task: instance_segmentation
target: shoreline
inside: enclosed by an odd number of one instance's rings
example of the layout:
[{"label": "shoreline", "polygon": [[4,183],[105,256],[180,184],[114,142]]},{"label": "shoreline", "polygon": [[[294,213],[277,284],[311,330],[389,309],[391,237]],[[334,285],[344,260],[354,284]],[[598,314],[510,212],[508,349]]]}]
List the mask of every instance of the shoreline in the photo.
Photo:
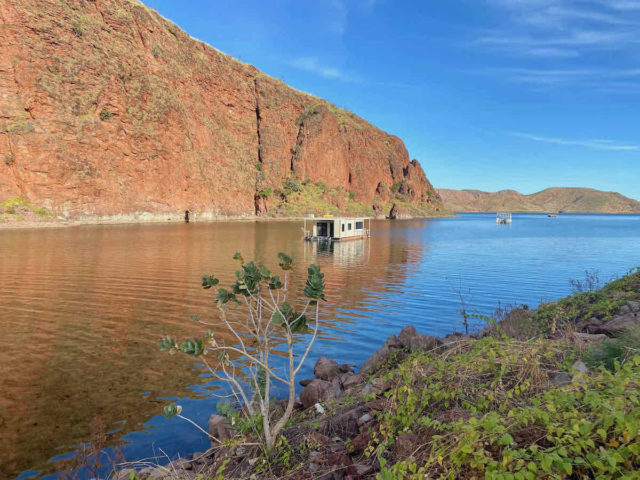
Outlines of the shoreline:
[{"label": "shoreline", "polygon": [[[302,386],[289,427],[281,433],[286,442],[270,454],[270,469],[260,469],[267,457],[251,436],[224,416],[213,414],[209,419],[210,450],[195,452],[161,466],[127,462],[109,478],[142,480],[216,478],[251,478],[256,480],[325,478],[329,479],[372,480],[399,467],[401,472],[412,468],[433,479],[448,471],[454,479],[477,478],[487,469],[512,473],[519,468],[543,470],[538,451],[553,455],[557,446],[545,440],[549,425],[568,431],[573,423],[591,421],[603,430],[581,432],[594,445],[583,452],[588,461],[572,463],[573,469],[601,469],[606,475],[609,471],[588,460],[597,452],[616,452],[628,444],[640,446],[640,431],[615,443],[606,443],[611,425],[602,419],[601,403],[583,404],[581,395],[586,389],[629,402],[619,412],[640,408],[631,398],[640,378],[640,357],[629,358],[625,369],[594,363],[589,353],[605,345],[623,341],[627,332],[640,331],[640,267],[596,290],[580,291],[532,309],[516,307],[474,334],[453,333],[439,338],[418,333],[410,324],[391,336],[356,369],[321,355],[313,368],[314,378],[300,381]],[[533,423],[528,417],[514,418],[512,411],[537,411],[535,402],[543,400],[551,406]],[[501,448],[486,448],[487,444],[504,447],[506,440],[528,460],[520,465]],[[563,462],[543,467],[564,479],[568,468]],[[467,443],[470,431],[477,431],[482,441],[470,449]],[[470,472],[467,467],[480,453],[486,461],[475,463]],[[445,451],[469,459],[457,463]],[[434,437],[437,432],[454,432],[453,437]],[[640,465],[633,461],[624,467],[630,472]],[[601,296],[596,311],[592,301],[593,294]],[[274,408],[282,408],[282,400],[275,401]],[[497,424],[501,427],[487,431],[485,427]],[[567,448],[578,445],[569,439]],[[559,416],[547,419],[557,411]]]},{"label": "shoreline", "polygon": [[[65,228],[94,225],[107,226],[134,225],[164,225],[185,223],[183,217],[171,218],[158,218],[148,217],[144,214],[140,214],[131,218],[121,218],[124,216],[100,217],[90,217],[81,219],[67,220],[58,219],[35,221],[16,221],[0,223],[0,231]],[[207,215],[207,216],[190,220],[189,224],[207,224],[221,222],[271,222],[302,221],[311,217],[299,216],[268,216],[246,215],[223,215],[219,216]],[[458,217],[455,213],[435,216],[410,216],[394,219],[392,221],[450,218]],[[392,220],[387,217],[372,217],[373,220]]]}]

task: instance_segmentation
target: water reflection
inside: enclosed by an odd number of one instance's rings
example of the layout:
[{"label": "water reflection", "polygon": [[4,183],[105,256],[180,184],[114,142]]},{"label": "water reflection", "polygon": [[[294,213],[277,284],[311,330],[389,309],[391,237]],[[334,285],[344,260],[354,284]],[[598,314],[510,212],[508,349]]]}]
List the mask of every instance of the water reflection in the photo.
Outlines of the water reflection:
[{"label": "water reflection", "polygon": [[90,424],[97,415],[108,431],[107,446],[120,445],[129,460],[165,452],[170,456],[204,449],[208,441],[189,424],[156,415],[169,398],[179,399],[186,415],[204,426],[216,403],[208,395],[215,386],[186,358],[159,353],[155,341],[163,335],[183,336],[201,334],[204,328],[188,320],[192,314],[215,324],[218,320],[213,293],[200,288],[201,274],[214,273],[224,286],[232,282],[237,265],[231,258],[237,250],[274,268],[278,251],[291,252],[295,261],[292,291],[302,290],[308,264],[319,263],[326,276],[328,302],[322,313],[322,330],[302,376],[309,376],[316,356],[327,355],[342,363],[358,364],[392,333],[411,323],[424,333],[442,335],[459,328],[460,291],[469,305],[480,313],[491,313],[498,303],[526,303],[532,305],[570,293],[568,279],[582,278],[586,269],[598,270],[603,281],[640,264],[640,216],[564,215],[552,221],[541,215],[515,215],[510,229],[495,225],[495,216],[479,214],[434,221],[372,222],[372,238],[328,245],[301,242],[300,222],[245,223],[233,222],[208,224],[84,227],[55,230],[0,232],[0,472],[10,478],[30,469],[36,477],[60,470],[64,465],[48,460],[72,453],[90,439]]},{"label": "water reflection", "polygon": [[[204,329],[188,320],[194,314],[214,324],[218,319],[212,294],[198,287],[202,273],[215,273],[223,284],[231,283],[237,266],[231,257],[237,251],[275,267],[278,251],[291,252],[296,260],[292,290],[302,289],[308,263],[320,263],[326,275],[329,304],[323,313],[321,338],[327,341],[343,340],[344,330],[368,309],[375,296],[403,282],[406,263],[420,258],[407,243],[394,238],[387,223],[379,223],[379,237],[324,246],[300,241],[299,226],[296,222],[260,223],[229,223],[213,224],[126,226],[91,226],[56,230],[0,232],[0,279],[0,324],[2,332],[0,355],[0,420],[3,431],[0,441],[0,470],[12,477],[28,469],[47,474],[62,466],[47,460],[71,452],[90,439],[89,423],[96,417],[114,432],[107,437],[110,445],[129,443],[124,450],[132,457],[146,451],[152,442],[157,449],[171,435],[148,423],[169,397],[192,398],[194,402],[207,391],[192,386],[206,384],[200,370],[183,357],[168,357],[158,352],[155,341],[163,334],[182,336],[199,334]],[[207,414],[214,407],[207,399]]]}]

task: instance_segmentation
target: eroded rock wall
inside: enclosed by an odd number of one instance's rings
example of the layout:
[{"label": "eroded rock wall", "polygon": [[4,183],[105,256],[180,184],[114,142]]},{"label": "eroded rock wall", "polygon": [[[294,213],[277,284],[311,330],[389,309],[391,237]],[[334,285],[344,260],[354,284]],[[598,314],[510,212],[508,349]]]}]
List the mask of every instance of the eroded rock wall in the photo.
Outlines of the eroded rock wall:
[{"label": "eroded rock wall", "polygon": [[403,141],[318,98],[296,90],[192,38],[150,9],[132,0],[3,0],[0,4],[0,199],[18,196],[60,215],[73,218],[137,213],[172,214],[187,210],[215,215],[252,215],[267,208],[268,200],[256,198],[258,192],[267,188],[277,190],[288,176],[303,180],[319,181],[353,191],[360,202],[373,205],[389,188],[406,189],[406,199],[417,205],[440,201],[417,161],[411,163]]}]

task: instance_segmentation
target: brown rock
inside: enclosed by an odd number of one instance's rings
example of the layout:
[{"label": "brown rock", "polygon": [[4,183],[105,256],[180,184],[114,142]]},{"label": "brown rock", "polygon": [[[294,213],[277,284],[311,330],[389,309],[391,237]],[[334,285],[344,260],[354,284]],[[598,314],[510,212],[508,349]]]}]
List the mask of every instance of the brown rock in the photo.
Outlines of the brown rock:
[{"label": "brown rock", "polygon": [[391,351],[402,348],[402,345],[394,333],[387,338],[387,339],[381,348],[380,348],[369,357],[364,363],[359,373],[359,374],[366,375],[381,364],[387,361],[388,358]]},{"label": "brown rock", "polygon": [[316,378],[323,380],[330,381],[337,377],[341,373],[339,364],[333,360],[326,357],[319,357],[314,367],[313,371]]},{"label": "brown rock", "polygon": [[609,338],[603,334],[593,334],[577,332],[573,332],[573,337],[577,344],[587,346],[599,343]]},{"label": "brown rock", "polygon": [[369,444],[371,440],[371,436],[368,430],[362,432],[353,438],[351,442],[352,447],[354,452],[361,452],[365,450]]},{"label": "brown rock", "polygon": [[442,344],[441,340],[430,336],[419,334],[413,326],[406,326],[401,331],[398,338],[403,347],[407,348],[412,352],[420,350],[430,350]]},{"label": "brown rock", "polygon": [[352,476],[355,479],[359,479],[364,477],[373,473],[374,471],[373,467],[369,465],[357,464],[353,464],[355,465],[350,465],[347,469],[347,474]]},{"label": "brown rock", "polygon": [[605,334],[609,336],[616,336],[622,333],[632,327],[640,324],[640,312],[630,312],[625,314],[615,316],[614,318],[597,328],[595,333]]},{"label": "brown rock", "polygon": [[[231,439],[233,436],[233,432],[231,427],[225,418],[220,415],[215,414],[210,416],[209,423],[209,434],[214,438],[222,442]],[[219,445],[219,443],[212,440],[212,445]]]},{"label": "brown rock", "polygon": [[323,380],[316,379],[311,381],[307,387],[303,389],[300,395],[300,401],[305,409],[310,407],[318,403],[324,403],[337,398],[339,392],[337,392],[335,386],[330,382]]},{"label": "brown rock", "polygon": [[418,438],[416,434],[410,433],[400,433],[396,439],[396,442],[394,448],[394,453],[395,457],[399,460],[404,460],[410,457],[416,449],[419,444]]},{"label": "brown rock", "polygon": [[344,374],[341,378],[342,383],[345,390],[358,385],[363,382],[362,381],[362,376],[351,373],[346,373],[348,374]]}]

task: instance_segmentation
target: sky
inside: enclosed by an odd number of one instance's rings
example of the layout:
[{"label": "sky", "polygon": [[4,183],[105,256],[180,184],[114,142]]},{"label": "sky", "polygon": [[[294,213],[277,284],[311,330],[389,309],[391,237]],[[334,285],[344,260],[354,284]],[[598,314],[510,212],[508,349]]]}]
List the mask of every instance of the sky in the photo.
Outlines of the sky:
[{"label": "sky", "polygon": [[188,0],[143,0],[147,4],[197,38],[299,89],[323,98],[362,117],[382,129],[403,139],[411,157],[419,160],[432,183],[439,188],[469,188],[490,191],[511,188],[528,194],[553,186],[579,186],[619,192],[640,201],[640,0]]}]

